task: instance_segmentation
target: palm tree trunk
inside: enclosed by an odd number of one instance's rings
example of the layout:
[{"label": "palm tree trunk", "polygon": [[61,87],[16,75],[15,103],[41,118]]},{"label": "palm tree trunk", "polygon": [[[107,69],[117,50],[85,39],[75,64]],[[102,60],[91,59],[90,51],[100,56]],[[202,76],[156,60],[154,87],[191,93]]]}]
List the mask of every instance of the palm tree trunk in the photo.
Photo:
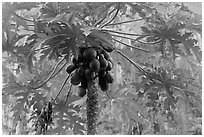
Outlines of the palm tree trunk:
[{"label": "palm tree trunk", "polygon": [[96,128],[96,124],[98,116],[98,103],[97,98],[98,100],[98,95],[97,90],[98,92],[96,85],[94,81],[90,81],[89,80],[88,85],[87,102],[86,100],[87,104],[87,134],[89,135],[93,135],[97,134]]}]

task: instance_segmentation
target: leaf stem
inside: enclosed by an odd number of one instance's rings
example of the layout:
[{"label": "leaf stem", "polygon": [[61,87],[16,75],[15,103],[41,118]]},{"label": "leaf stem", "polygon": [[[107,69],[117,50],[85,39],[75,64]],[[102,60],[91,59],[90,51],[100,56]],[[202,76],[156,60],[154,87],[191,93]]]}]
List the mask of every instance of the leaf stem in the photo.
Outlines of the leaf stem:
[{"label": "leaf stem", "polygon": [[50,78],[53,78],[64,68],[67,63],[66,61],[61,68]]},{"label": "leaf stem", "polygon": [[93,26],[95,26],[95,27],[102,22],[103,22],[104,19],[105,21],[106,16],[103,17],[103,18],[96,22]]},{"label": "leaf stem", "polygon": [[[136,41],[143,44],[157,44],[163,40],[158,40],[160,41],[150,43],[137,40],[137,39],[132,38],[123,36],[113,34],[109,34],[116,37],[119,37],[132,40],[135,41]],[[144,35],[144,37],[148,36],[149,35]]]},{"label": "leaf stem", "polygon": [[10,10],[9,10],[11,13],[19,18],[20,18],[26,21],[33,22],[35,21],[31,20],[30,20],[22,17],[18,15],[14,12]]},{"label": "leaf stem", "polygon": [[128,47],[132,48],[146,52],[151,52],[148,50],[144,49],[130,45],[127,44],[117,40],[113,38],[112,37],[113,40]]},{"label": "leaf stem", "polygon": [[67,101],[70,94],[72,88],[72,84],[71,83],[67,96],[66,95],[65,105]]},{"label": "leaf stem", "polygon": [[137,39],[134,40],[142,44],[157,44],[161,42],[163,40],[160,40],[156,42],[152,42],[152,43],[141,41]]},{"label": "leaf stem", "polygon": [[136,63],[132,60],[129,58],[124,54],[120,51],[118,50],[114,50],[117,52],[121,55],[131,63],[138,69],[142,72],[146,71],[142,68],[142,66]]},{"label": "leaf stem", "polygon": [[102,28],[106,26],[110,23],[115,19],[119,12],[120,8],[119,9],[120,5],[118,3],[117,6],[117,10],[115,14],[112,19],[100,27]]},{"label": "leaf stem", "polygon": [[[96,26],[101,23],[105,20],[107,16],[104,16],[104,17],[95,23],[94,26]],[[116,10],[114,8],[108,15],[108,16],[113,12]]]},{"label": "leaf stem", "polygon": [[127,39],[134,40],[136,39],[128,37],[117,35],[113,34],[109,34],[116,37],[118,37]]},{"label": "leaf stem", "polygon": [[61,86],[61,87],[57,95],[52,101],[51,103],[53,103],[57,98],[61,92],[67,81],[71,75],[69,74],[66,78],[62,85]]},{"label": "leaf stem", "polygon": [[[142,44],[157,44],[161,42],[163,40],[159,40],[155,42],[149,43],[151,42],[147,42],[141,41],[139,40],[148,36],[152,36],[147,34],[146,35],[142,35],[133,40],[136,41]],[[116,36],[117,36],[117,35],[116,34]]]},{"label": "leaf stem", "polygon": [[42,47],[42,48],[30,51],[30,52],[27,56],[25,60],[27,60],[31,54],[35,51],[37,51],[43,49],[49,48],[49,46],[45,47]]},{"label": "leaf stem", "polygon": [[103,4],[92,11],[88,16],[92,15],[92,14],[98,10],[103,7],[105,7],[111,3],[105,3]]},{"label": "leaf stem", "polygon": [[140,21],[144,19],[134,19],[136,20],[125,21],[111,24],[105,25],[107,26],[116,25],[128,23],[133,22]]},{"label": "leaf stem", "polygon": [[33,51],[38,51],[44,49],[49,48],[49,46],[45,46],[47,47],[43,47],[35,50]]},{"label": "leaf stem", "polygon": [[141,36],[141,34],[135,34],[129,33],[125,33],[117,31],[110,30],[106,29],[101,29],[101,31],[106,31],[110,32],[115,33],[126,35],[137,36]]},{"label": "leaf stem", "polygon": [[[36,26],[33,24],[27,24],[27,26]],[[12,26],[15,26],[17,24],[11,23]]]},{"label": "leaf stem", "polygon": [[[48,81],[54,77],[62,70],[62,69],[66,65],[66,61],[64,64],[56,73],[55,72],[60,63],[63,61],[65,58],[63,58],[56,65],[51,74],[50,75],[42,84],[36,87],[31,87],[32,89],[37,89],[43,86],[43,85],[45,85]],[[55,73],[55,74],[54,73]]]}]

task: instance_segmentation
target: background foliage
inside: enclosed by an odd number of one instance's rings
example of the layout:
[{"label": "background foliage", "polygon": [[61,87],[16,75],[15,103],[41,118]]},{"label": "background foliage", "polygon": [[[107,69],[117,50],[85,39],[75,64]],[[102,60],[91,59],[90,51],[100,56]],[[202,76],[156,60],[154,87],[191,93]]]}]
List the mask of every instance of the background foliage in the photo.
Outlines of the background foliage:
[{"label": "background foliage", "polygon": [[[69,80],[58,95],[59,91],[67,75],[65,66],[69,65],[72,58],[78,56],[78,47],[86,43],[83,38],[86,36],[92,36],[106,48],[115,48],[111,55],[114,61],[114,66],[111,72],[114,77],[114,82],[107,92],[98,91],[99,113],[97,125],[98,134],[176,134],[202,134],[202,95],[201,91],[202,87],[202,55],[201,51],[202,23],[201,3],[135,3],[110,3],[72,2],[68,3],[60,2],[37,3],[31,2],[2,3],[2,73],[3,77],[2,100],[2,127],[3,134],[35,134],[34,125],[39,112],[47,103],[56,97],[56,101],[53,104],[53,123],[49,125],[47,134],[86,134],[86,96],[82,98],[78,97],[78,88],[71,85]],[[39,86],[50,77],[53,70],[57,73],[43,86]],[[63,56],[67,59],[60,61]],[[65,40],[68,36],[69,40]]]}]

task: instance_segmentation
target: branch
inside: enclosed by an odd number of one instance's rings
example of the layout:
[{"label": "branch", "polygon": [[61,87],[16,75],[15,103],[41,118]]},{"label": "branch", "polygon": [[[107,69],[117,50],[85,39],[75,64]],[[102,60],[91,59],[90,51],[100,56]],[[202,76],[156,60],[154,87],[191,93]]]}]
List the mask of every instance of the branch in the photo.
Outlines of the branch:
[{"label": "branch", "polygon": [[106,17],[105,15],[104,17],[94,24],[93,26],[95,26],[95,27],[102,22],[104,21],[102,20],[106,19]]},{"label": "branch", "polygon": [[134,40],[136,41],[143,44],[157,44],[161,42],[163,40],[161,39],[155,42],[149,43],[151,42],[147,42],[141,41],[139,40],[142,39],[148,36],[152,36],[150,35],[144,35],[140,37],[139,37],[136,39]]},{"label": "branch", "polygon": [[[112,34],[110,34],[110,35],[123,38],[128,39],[139,42],[139,43],[146,44],[157,44],[163,40],[160,40],[156,42],[148,43],[150,42],[143,42],[133,38],[123,36]],[[149,35],[144,35],[144,37],[148,36]]]},{"label": "branch", "polygon": [[178,87],[174,86],[170,86],[178,90],[182,91],[185,90]]},{"label": "branch", "polygon": [[122,36],[113,34],[109,34],[116,37],[118,37],[128,39],[135,41],[135,39],[133,38]]},{"label": "branch", "polygon": [[68,98],[72,88],[72,84],[71,84],[66,98],[65,103],[67,102]]},{"label": "branch", "polygon": [[55,77],[64,67],[67,63],[66,61],[61,68],[51,77],[51,79]]},{"label": "branch", "polygon": [[[128,39],[139,42],[139,43],[146,44],[157,44],[161,42],[163,40],[160,40],[156,42],[148,43],[150,42],[143,42],[133,38],[123,36],[112,34],[110,34],[110,35],[123,38]],[[144,37],[148,36],[149,35],[144,35]]]},{"label": "branch", "polygon": [[121,22],[110,24],[109,24],[106,26],[116,25],[128,23],[133,22],[140,21],[144,19],[136,19],[134,20],[133,20]]},{"label": "branch", "polygon": [[49,46],[45,47],[42,47],[42,48],[30,51],[31,52],[27,55],[26,60],[28,59],[31,54],[35,51],[40,51],[38,50],[49,48]]},{"label": "branch", "polygon": [[[104,17],[94,24],[94,26],[95,26],[103,22],[104,20],[104,18],[105,20],[107,16],[104,16]],[[114,8],[108,15],[108,16],[114,11],[116,10]]]},{"label": "branch", "polygon": [[[56,73],[55,72],[60,63],[66,58],[63,58],[57,64],[48,78],[42,84],[36,87],[31,87],[32,89],[37,89],[43,86],[44,85],[51,79],[56,76],[62,69],[66,65],[66,61],[62,67]],[[55,74],[54,73],[55,73]]]},{"label": "branch", "polygon": [[56,97],[54,98],[56,99],[52,99],[54,100],[50,103],[53,103],[57,98],[61,92],[67,81],[71,75],[69,74],[63,83]]},{"label": "branch", "polygon": [[112,19],[100,27],[102,28],[106,26],[114,20],[118,14],[120,9],[119,7],[120,7],[118,3],[117,8],[117,10],[115,14]]},{"label": "branch", "polygon": [[108,5],[109,4],[111,3],[105,3],[95,9],[90,13],[89,14],[88,16],[92,15],[92,14],[102,7],[104,7]]},{"label": "branch", "polygon": [[189,90],[180,88],[176,86],[171,86],[171,87],[181,91],[185,94],[189,94],[187,92],[183,92],[185,91],[192,92]]},{"label": "branch", "polygon": [[43,47],[32,51],[31,52],[35,51],[39,51],[40,50],[49,48],[51,46],[45,46],[47,47]]},{"label": "branch", "polygon": [[[149,77],[152,82],[154,82],[154,78],[151,78],[148,74],[146,70],[143,68],[145,67],[143,67],[137,63],[136,63],[132,60],[129,58],[124,54],[120,51],[118,50],[114,50],[117,52],[125,58],[131,63],[138,69],[140,70],[138,71],[141,71],[145,76]],[[162,81],[156,78],[156,80],[161,81],[159,82],[164,83]]]},{"label": "branch", "polygon": [[139,36],[141,36],[141,34],[135,34],[129,33],[125,33],[117,31],[109,30],[105,29],[101,29],[101,31],[106,31],[110,32],[115,33],[126,35]]},{"label": "branch", "polygon": [[144,49],[130,45],[127,44],[117,40],[113,38],[111,38],[117,42],[122,44],[128,47],[132,48],[146,52],[151,52],[148,50]]},{"label": "branch", "polygon": [[113,99],[113,96],[110,96],[108,91],[105,91],[106,94],[110,101],[110,99]]},{"label": "branch", "polygon": [[[32,27],[36,25],[32,24],[27,24],[27,26],[32,26]],[[9,25],[14,26],[17,24],[12,23]]]},{"label": "branch", "polygon": [[161,42],[163,40],[160,40],[156,42],[148,43],[150,42],[145,42],[137,40],[134,40],[142,44],[157,44]]},{"label": "branch", "polygon": [[138,69],[140,70],[138,71],[144,72],[146,71],[142,68],[142,66],[136,63],[132,60],[129,58],[124,54],[120,51],[118,50],[114,50],[117,52],[125,58],[131,63]]},{"label": "branch", "polygon": [[[88,16],[90,16],[95,12],[102,7],[104,7],[108,5],[109,4],[111,3],[105,3],[107,4],[103,4],[98,7],[91,12],[84,15],[85,16],[80,17],[81,20],[83,20]],[[88,8],[89,10],[91,9],[89,8]],[[87,5],[86,4],[86,6],[87,6]],[[88,7],[89,7],[89,6],[88,5]],[[111,12],[112,12],[112,11],[111,10]]]},{"label": "branch", "polygon": [[13,12],[14,11],[9,10],[11,13],[19,18],[20,18],[26,21],[35,22],[32,20],[30,20],[22,17]]}]

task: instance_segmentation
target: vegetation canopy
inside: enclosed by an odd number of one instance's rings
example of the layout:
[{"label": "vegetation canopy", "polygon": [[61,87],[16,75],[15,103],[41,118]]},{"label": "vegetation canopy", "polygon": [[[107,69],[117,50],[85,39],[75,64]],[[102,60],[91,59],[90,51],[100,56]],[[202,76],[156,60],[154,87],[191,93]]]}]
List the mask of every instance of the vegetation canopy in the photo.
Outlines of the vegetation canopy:
[{"label": "vegetation canopy", "polygon": [[78,135],[152,135],[156,134],[163,135],[202,135],[202,41],[202,12],[202,3],[196,2],[192,3],[172,2],[76,2],[3,2],[2,7],[2,111],[2,128],[3,134],[31,135]]}]

